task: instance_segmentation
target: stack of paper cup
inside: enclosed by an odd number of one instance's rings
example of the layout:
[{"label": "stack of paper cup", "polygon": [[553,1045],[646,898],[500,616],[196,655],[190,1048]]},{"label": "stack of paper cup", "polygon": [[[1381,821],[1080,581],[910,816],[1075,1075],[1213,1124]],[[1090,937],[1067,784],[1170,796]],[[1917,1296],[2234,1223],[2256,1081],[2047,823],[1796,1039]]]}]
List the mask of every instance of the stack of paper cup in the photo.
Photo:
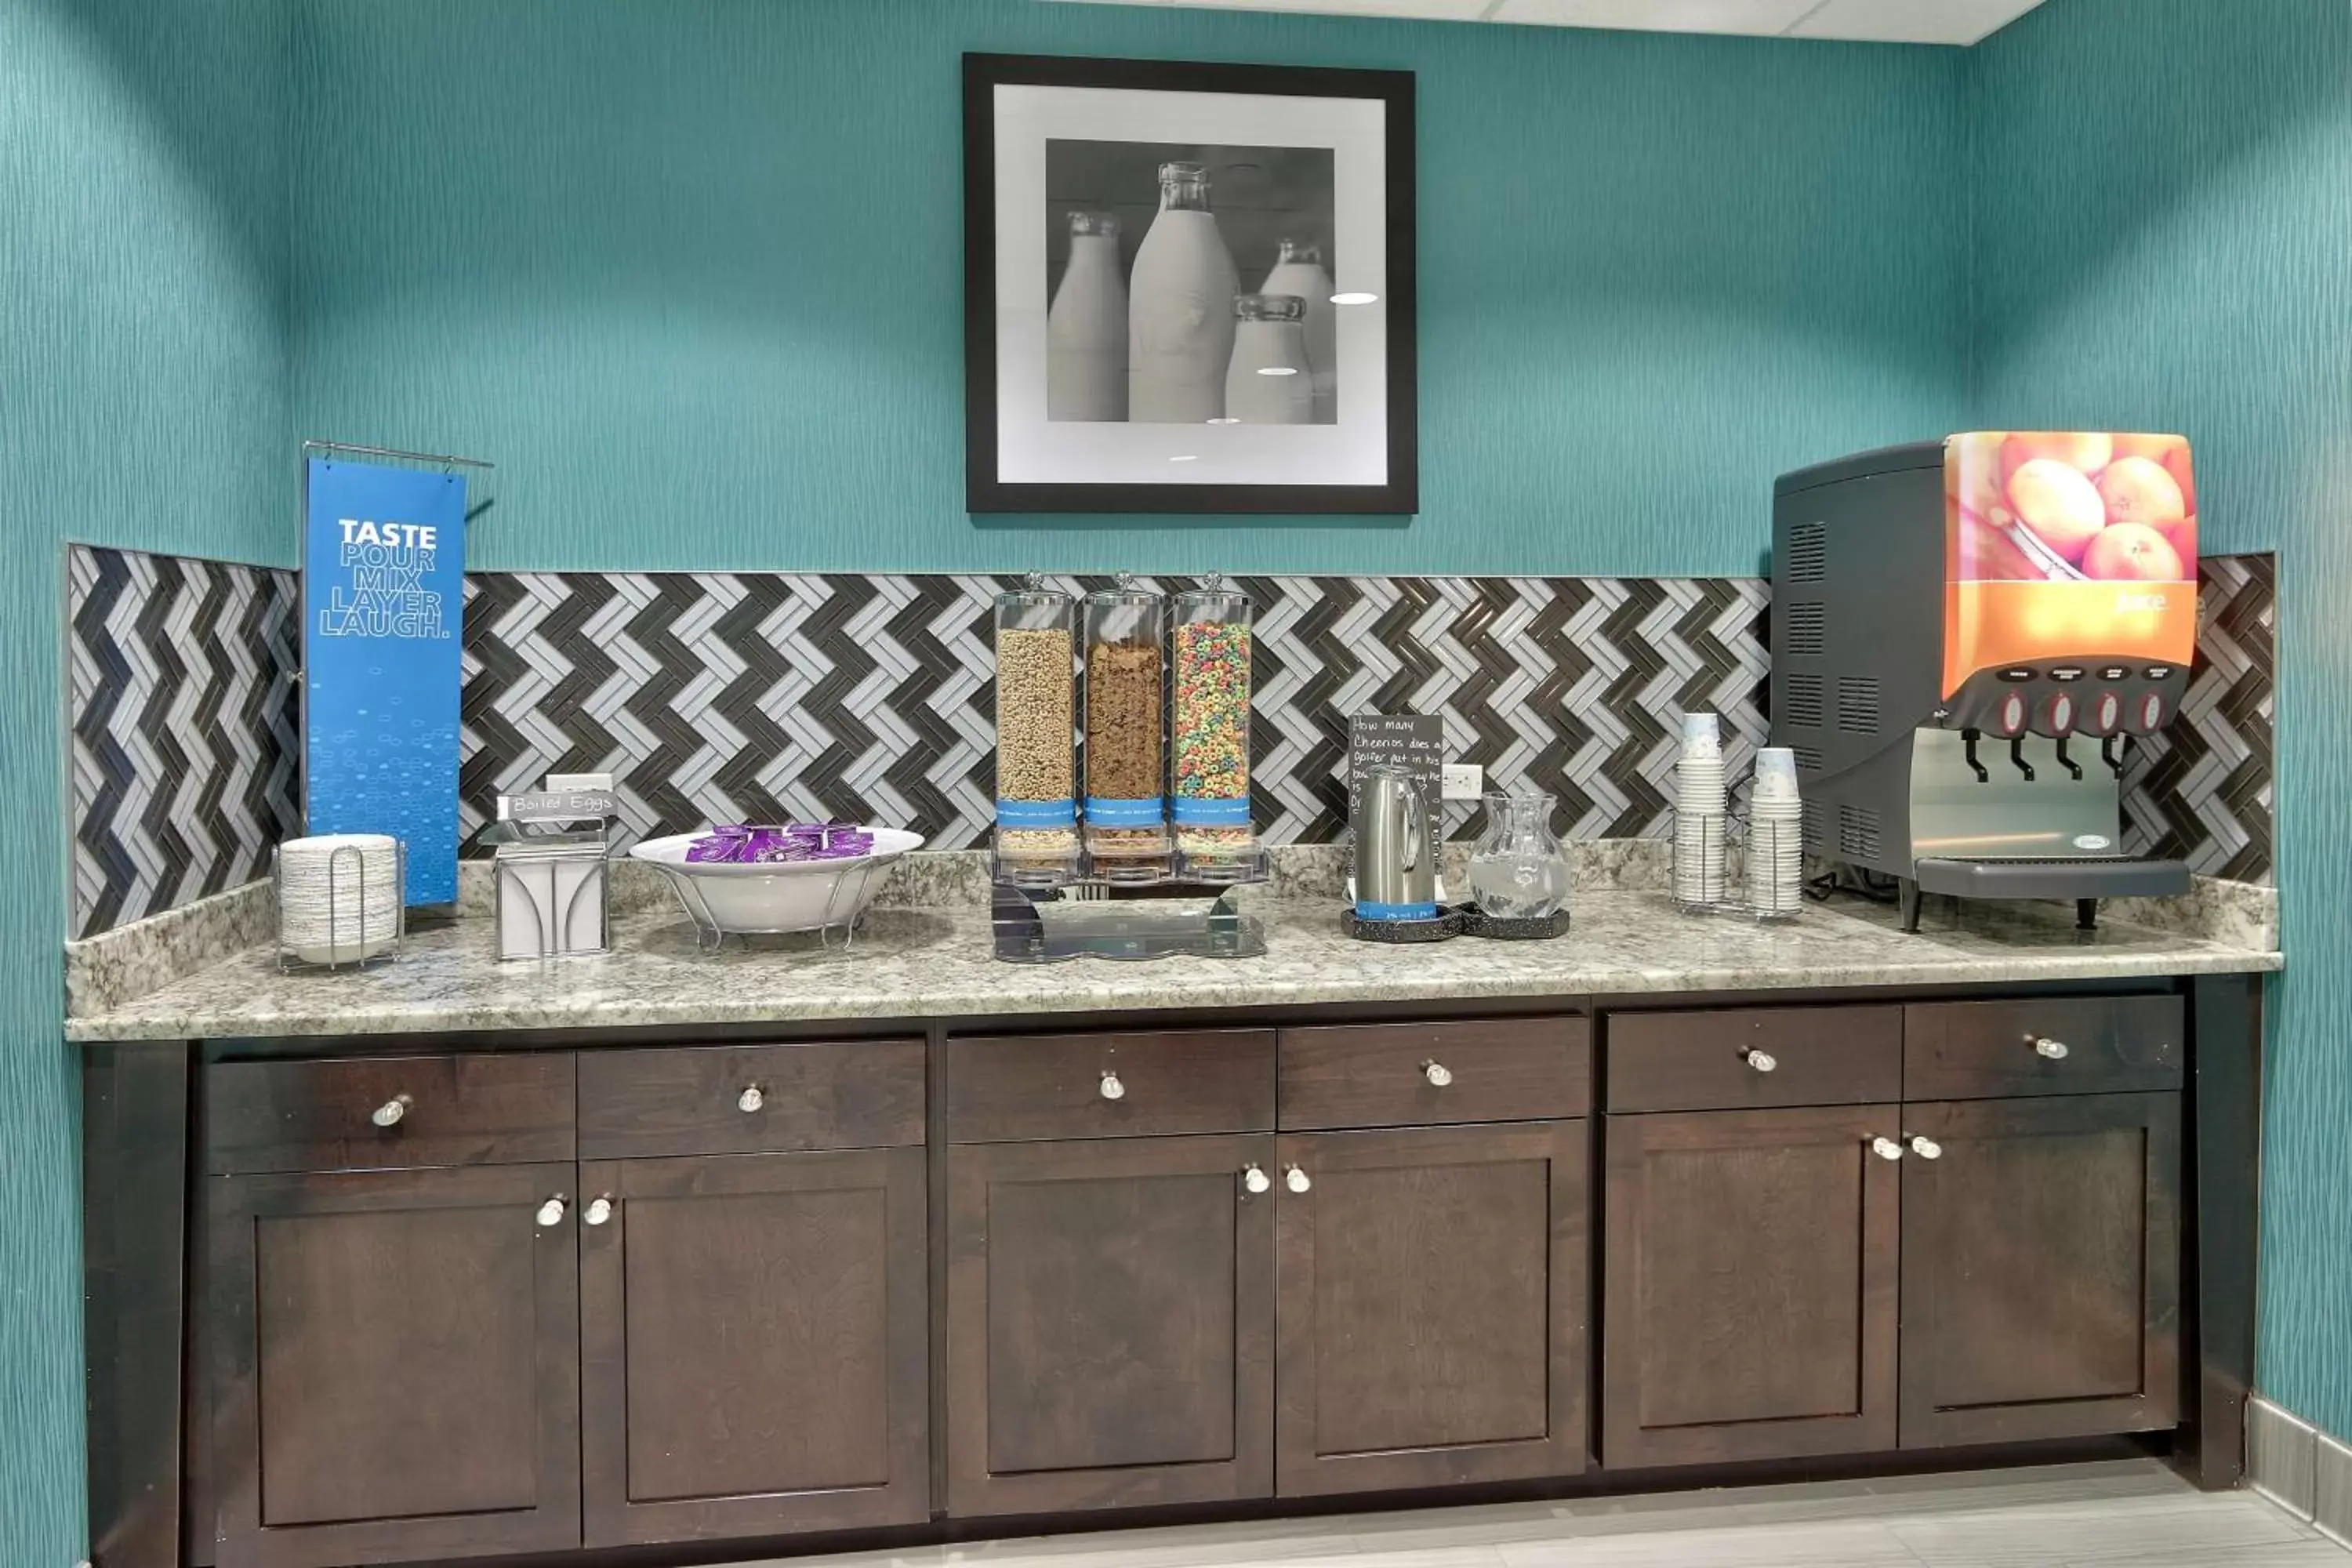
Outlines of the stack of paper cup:
[{"label": "stack of paper cup", "polygon": [[1718,716],[1711,711],[1684,715],[1681,751],[1676,765],[1676,808],[1674,866],[1676,901],[1685,906],[1711,907],[1724,901],[1727,805],[1726,775]]},{"label": "stack of paper cup", "polygon": [[286,840],[278,848],[279,939],[281,950],[310,963],[348,963],[373,957],[391,948],[398,937],[403,897],[397,840],[385,835],[345,834]]},{"label": "stack of paper cup", "polygon": [[1747,871],[1748,902],[1759,917],[1783,918],[1796,914],[1802,902],[1802,849],[1801,806],[1793,752],[1786,748],[1767,748],[1759,751],[1750,805]]}]

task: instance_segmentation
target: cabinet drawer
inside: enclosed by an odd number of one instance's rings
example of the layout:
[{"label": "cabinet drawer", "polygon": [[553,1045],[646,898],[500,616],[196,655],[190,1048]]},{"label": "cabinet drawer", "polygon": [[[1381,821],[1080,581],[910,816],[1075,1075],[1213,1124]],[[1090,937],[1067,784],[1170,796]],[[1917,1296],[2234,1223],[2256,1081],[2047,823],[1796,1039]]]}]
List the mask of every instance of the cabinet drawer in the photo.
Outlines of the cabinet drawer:
[{"label": "cabinet drawer", "polygon": [[206,1168],[215,1174],[560,1162],[574,1159],[574,1058],[568,1052],[547,1052],[216,1063],[206,1069]]},{"label": "cabinet drawer", "polygon": [[697,1047],[585,1052],[580,1057],[580,1157],[583,1160],[807,1151],[914,1145],[924,1141],[925,1095],[924,1047],[919,1039],[857,1042]]},{"label": "cabinet drawer", "polygon": [[1911,1100],[1948,1100],[2057,1094],[2161,1091],[2183,1087],[2186,1028],[2182,1003],[2173,995],[2143,996],[1922,1004],[1905,1008],[1905,1096]]},{"label": "cabinet drawer", "polygon": [[1724,1009],[1611,1014],[1606,1021],[1606,1107],[1612,1112],[1675,1111],[1894,1102],[1902,1099],[1903,1010],[1898,1006],[1862,1006]]},{"label": "cabinet drawer", "polygon": [[1591,1096],[1590,1026],[1583,1018],[1553,1017],[1444,1023],[1308,1027],[1284,1030],[1281,1037],[1279,1124],[1285,1131],[1575,1118],[1588,1114]]},{"label": "cabinet drawer", "polygon": [[947,1043],[946,1121],[951,1142],[975,1142],[1149,1135],[1225,1133],[1271,1130],[1275,1121],[1274,1033],[1263,1029],[953,1038]]}]

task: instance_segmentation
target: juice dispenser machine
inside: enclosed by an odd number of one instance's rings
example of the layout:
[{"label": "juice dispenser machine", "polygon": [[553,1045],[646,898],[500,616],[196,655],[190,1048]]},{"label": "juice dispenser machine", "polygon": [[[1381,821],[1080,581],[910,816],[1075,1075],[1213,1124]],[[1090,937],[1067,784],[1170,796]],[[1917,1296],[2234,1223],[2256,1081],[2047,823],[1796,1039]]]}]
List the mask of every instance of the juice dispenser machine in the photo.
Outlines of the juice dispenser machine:
[{"label": "juice dispenser machine", "polygon": [[2189,442],[2177,435],[1976,432],[1849,457],[1781,476],[1775,484],[1770,696],[1772,742],[1795,751],[1804,795],[1807,852],[1897,879],[1904,930],[1916,931],[1923,891],[1975,898],[2073,899],[2087,929],[2101,897],[2187,892],[2186,864],[2122,856],[2120,792],[2126,747],[2174,717],[2187,690],[2197,631],[2196,505]]}]

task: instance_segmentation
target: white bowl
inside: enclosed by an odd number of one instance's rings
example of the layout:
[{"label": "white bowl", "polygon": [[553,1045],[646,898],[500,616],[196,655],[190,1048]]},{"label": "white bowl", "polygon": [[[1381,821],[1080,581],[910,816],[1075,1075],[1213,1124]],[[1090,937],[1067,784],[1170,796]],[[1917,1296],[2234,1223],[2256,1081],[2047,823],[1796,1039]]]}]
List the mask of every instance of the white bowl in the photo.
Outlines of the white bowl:
[{"label": "white bowl", "polygon": [[874,851],[861,857],[764,864],[688,862],[687,852],[707,831],[642,841],[630,849],[631,858],[654,865],[667,875],[690,911],[720,931],[734,934],[780,934],[855,923],[881,889],[889,863],[923,844],[921,836],[904,830],[872,826]]}]

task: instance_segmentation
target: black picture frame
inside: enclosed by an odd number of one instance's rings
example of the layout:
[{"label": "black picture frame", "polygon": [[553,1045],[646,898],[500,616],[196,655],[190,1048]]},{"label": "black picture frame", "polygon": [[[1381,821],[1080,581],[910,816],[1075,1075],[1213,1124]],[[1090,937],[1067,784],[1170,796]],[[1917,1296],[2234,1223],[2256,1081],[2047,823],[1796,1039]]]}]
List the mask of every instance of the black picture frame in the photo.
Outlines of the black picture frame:
[{"label": "black picture frame", "polygon": [[[1417,432],[1415,88],[1410,71],[970,53],[963,56],[967,507],[971,513],[1129,513],[1305,515],[1410,515],[1419,510]],[[1000,84],[1380,100],[1385,107],[1387,478],[1380,484],[1007,483],[999,475],[998,344],[994,92]]]}]

